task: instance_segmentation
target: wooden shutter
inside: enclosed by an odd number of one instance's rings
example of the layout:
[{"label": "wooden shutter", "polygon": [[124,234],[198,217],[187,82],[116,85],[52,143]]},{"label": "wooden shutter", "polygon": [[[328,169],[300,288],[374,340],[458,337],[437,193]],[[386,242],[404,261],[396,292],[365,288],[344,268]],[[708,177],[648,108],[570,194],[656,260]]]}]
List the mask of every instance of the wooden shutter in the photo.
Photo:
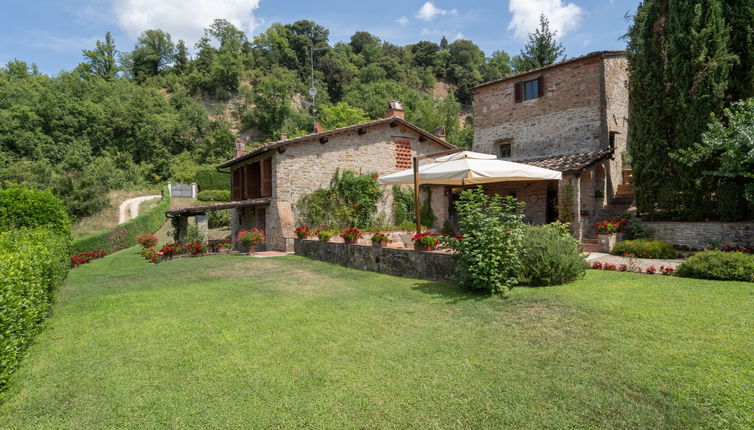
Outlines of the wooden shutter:
[{"label": "wooden shutter", "polygon": [[543,97],[544,93],[544,79],[542,75],[537,78],[538,92],[538,97]]},{"label": "wooden shutter", "polygon": [[251,199],[260,197],[261,184],[260,183],[260,162],[256,162],[245,166],[247,167],[246,174],[246,192],[245,199]]},{"label": "wooden shutter", "polygon": [[523,101],[523,91],[522,82],[516,82],[514,85],[514,97],[515,103],[519,103]]},{"label": "wooden shutter", "polygon": [[231,177],[231,200],[236,201],[241,199],[242,183],[241,168],[236,168],[232,170]]},{"label": "wooden shutter", "polygon": [[262,180],[261,197],[268,197],[272,195],[272,157],[268,157],[261,161],[261,174]]}]

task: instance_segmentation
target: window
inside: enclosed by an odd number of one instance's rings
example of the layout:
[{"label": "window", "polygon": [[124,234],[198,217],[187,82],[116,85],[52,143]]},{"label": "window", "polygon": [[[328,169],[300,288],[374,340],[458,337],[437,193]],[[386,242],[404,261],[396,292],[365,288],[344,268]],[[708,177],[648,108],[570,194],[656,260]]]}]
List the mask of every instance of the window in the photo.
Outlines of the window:
[{"label": "window", "polygon": [[510,158],[512,155],[512,145],[513,139],[505,139],[497,141],[498,151],[498,158]]},{"label": "window", "polygon": [[541,76],[533,80],[516,82],[514,85],[514,98],[516,103],[519,103],[525,100],[532,100],[541,97],[543,93],[543,77]]}]

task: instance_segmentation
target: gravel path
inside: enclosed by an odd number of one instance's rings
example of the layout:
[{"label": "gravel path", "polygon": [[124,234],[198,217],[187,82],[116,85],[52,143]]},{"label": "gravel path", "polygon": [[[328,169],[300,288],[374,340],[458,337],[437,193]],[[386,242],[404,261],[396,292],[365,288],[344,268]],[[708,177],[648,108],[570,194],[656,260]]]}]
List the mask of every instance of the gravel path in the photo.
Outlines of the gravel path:
[{"label": "gravel path", "polygon": [[644,271],[647,267],[654,266],[658,269],[662,266],[675,269],[686,259],[653,259],[639,258],[629,259],[631,258],[601,253],[592,253],[585,259],[591,263],[596,261],[613,264],[617,266],[624,264],[631,265],[633,259],[633,264]]},{"label": "gravel path", "polygon": [[129,199],[125,201],[120,205],[119,210],[119,224],[123,223],[138,216],[139,206],[142,202],[158,198],[161,198],[161,195],[149,195]]}]

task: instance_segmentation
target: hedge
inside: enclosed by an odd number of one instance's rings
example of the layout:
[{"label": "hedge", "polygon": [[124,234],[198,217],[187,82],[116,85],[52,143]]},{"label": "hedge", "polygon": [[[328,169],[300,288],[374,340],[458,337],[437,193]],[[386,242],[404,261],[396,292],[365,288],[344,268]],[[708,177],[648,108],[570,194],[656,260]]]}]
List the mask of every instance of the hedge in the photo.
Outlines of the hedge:
[{"label": "hedge", "polygon": [[0,231],[6,231],[25,228],[31,229],[43,226],[67,234],[70,226],[70,219],[64,203],[49,191],[45,190],[38,190],[25,187],[14,187],[0,190]]},{"label": "hedge", "polygon": [[678,276],[689,278],[723,280],[731,280],[749,282],[754,282],[754,255],[740,252],[727,252],[716,250],[699,252],[685,261],[676,269],[675,274]]},{"label": "hedge", "polygon": [[230,189],[225,189],[223,190],[208,190],[200,191],[197,195],[197,200],[202,201],[225,202],[230,201]]},{"label": "hedge", "polygon": [[199,190],[230,190],[230,174],[218,172],[216,169],[201,169],[196,171],[196,182]]},{"label": "hedge", "polygon": [[650,239],[642,238],[644,239],[626,240],[617,243],[610,254],[619,255],[632,254],[636,257],[640,258],[661,259],[669,259],[676,258],[677,252],[673,247],[666,243],[659,240]]},{"label": "hedge", "polygon": [[74,254],[89,252],[100,249],[109,254],[135,245],[137,245],[136,236],[143,233],[153,233],[160,229],[165,222],[165,211],[170,210],[170,198],[166,186],[162,193],[162,199],[156,206],[148,210],[135,218],[117,226],[113,230],[97,233],[75,240],[72,245],[72,250]]},{"label": "hedge", "polygon": [[0,234],[0,391],[4,389],[10,376],[18,365],[35,334],[40,330],[41,324],[49,313],[56,291],[66,278],[69,265],[68,258],[70,244],[68,235],[41,228],[9,231]]}]

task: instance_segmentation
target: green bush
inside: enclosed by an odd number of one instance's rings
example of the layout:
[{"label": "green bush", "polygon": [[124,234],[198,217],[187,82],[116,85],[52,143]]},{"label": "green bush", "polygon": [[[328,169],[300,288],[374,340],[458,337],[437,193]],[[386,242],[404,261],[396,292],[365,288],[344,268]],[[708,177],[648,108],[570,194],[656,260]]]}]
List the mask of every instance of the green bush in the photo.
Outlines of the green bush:
[{"label": "green bush", "polygon": [[657,240],[643,238],[645,239],[625,240],[616,244],[611,253],[615,255],[633,254],[636,258],[667,259],[676,258],[676,250],[671,246],[664,242]]},{"label": "green bush", "polygon": [[690,278],[724,280],[732,280],[748,282],[754,282],[754,254],[747,254],[740,252],[728,252],[713,250],[715,251],[704,251],[696,254],[685,261],[677,268],[675,272],[677,276]]},{"label": "green bush", "polygon": [[89,252],[99,249],[103,250],[108,254],[133,246],[137,244],[136,236],[143,233],[153,233],[160,229],[165,221],[165,211],[170,210],[170,198],[166,187],[163,192],[161,201],[154,207],[146,211],[135,218],[117,226],[115,229],[83,237],[74,241],[72,245],[73,253],[80,253]]},{"label": "green bush", "polygon": [[198,169],[196,172],[196,182],[199,190],[230,190],[230,174],[219,172],[215,169]]},{"label": "green bush", "polygon": [[231,210],[218,210],[220,211],[207,212],[208,220],[208,227],[213,229],[218,228],[229,228],[230,224]]},{"label": "green bush", "polygon": [[14,371],[35,334],[39,331],[42,322],[48,314],[53,301],[55,292],[65,279],[68,271],[69,239],[68,234],[40,228],[11,231],[0,233],[0,390],[4,389],[10,375]]},{"label": "green bush", "polygon": [[464,239],[460,241],[457,249],[459,253],[453,278],[462,287],[482,290],[492,293],[508,291],[517,284],[521,269],[520,252],[524,232],[523,215],[523,204],[510,196],[503,198],[498,195],[492,197],[488,196],[481,187],[463,190],[455,204],[459,215],[459,222]]},{"label": "green bush", "polygon": [[198,192],[197,196],[197,200],[201,201],[220,202],[226,202],[230,201],[230,192],[229,188],[224,190],[207,190]]},{"label": "green bush", "polygon": [[522,267],[519,277],[520,283],[535,286],[558,285],[573,281],[582,277],[587,269],[584,262],[585,257],[581,255],[577,240],[567,232],[563,234],[558,225],[529,226],[524,232],[523,245],[521,251],[521,261]]},{"label": "green bush", "polygon": [[302,197],[296,204],[296,209],[299,215],[299,222],[305,225],[322,226],[335,229],[362,228],[375,224],[376,205],[382,195],[383,189],[378,185],[376,174],[358,175],[350,171],[344,171],[336,170],[328,188],[321,188]]},{"label": "green bush", "polygon": [[414,195],[412,190],[405,190],[398,185],[394,185],[392,188],[394,221],[396,225],[400,225],[406,223],[406,222],[415,223],[414,202]]},{"label": "green bush", "polygon": [[13,229],[45,227],[65,234],[69,234],[70,220],[66,208],[63,202],[49,191],[38,190],[21,187],[0,190],[0,231],[8,231]]}]

